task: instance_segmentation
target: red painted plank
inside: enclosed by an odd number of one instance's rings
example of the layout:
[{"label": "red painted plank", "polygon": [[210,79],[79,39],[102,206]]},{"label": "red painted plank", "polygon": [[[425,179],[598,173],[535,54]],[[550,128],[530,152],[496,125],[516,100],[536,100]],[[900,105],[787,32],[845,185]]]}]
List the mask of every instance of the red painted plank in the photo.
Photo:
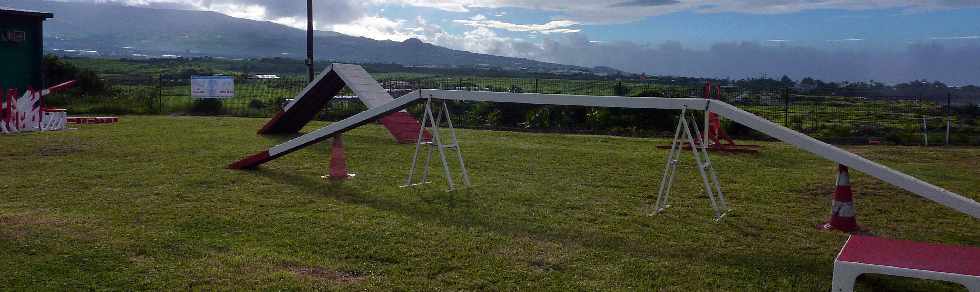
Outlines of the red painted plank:
[{"label": "red painted plank", "polygon": [[[400,143],[407,144],[416,142],[421,125],[418,121],[408,113],[403,111],[401,112],[396,112],[380,119],[380,121],[389,131],[399,144]],[[431,137],[427,130],[423,134],[424,139],[429,140]]]},{"label": "red painted plank", "polygon": [[279,122],[280,119],[284,116],[285,112],[283,111],[279,111],[276,115],[265,124],[257,133],[261,135],[266,134],[272,133],[272,131],[273,127],[277,126]]},{"label": "red painted plank", "polygon": [[843,248],[838,260],[843,261],[896,267],[976,276],[980,276],[980,248],[960,246],[952,246],[901,240],[896,240],[857,235],[852,235]]},{"label": "red painted plank", "polygon": [[263,151],[256,154],[249,156],[227,166],[228,169],[253,169],[259,165],[272,159],[270,156],[268,151]]}]

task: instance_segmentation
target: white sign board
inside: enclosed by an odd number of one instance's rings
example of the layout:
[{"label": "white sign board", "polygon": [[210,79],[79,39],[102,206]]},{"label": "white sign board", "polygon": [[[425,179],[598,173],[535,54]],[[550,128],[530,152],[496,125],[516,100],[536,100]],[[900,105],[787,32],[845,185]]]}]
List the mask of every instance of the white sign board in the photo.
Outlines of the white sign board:
[{"label": "white sign board", "polygon": [[222,99],[231,98],[235,96],[234,82],[234,78],[230,76],[191,76],[191,89],[193,98],[217,98]]}]

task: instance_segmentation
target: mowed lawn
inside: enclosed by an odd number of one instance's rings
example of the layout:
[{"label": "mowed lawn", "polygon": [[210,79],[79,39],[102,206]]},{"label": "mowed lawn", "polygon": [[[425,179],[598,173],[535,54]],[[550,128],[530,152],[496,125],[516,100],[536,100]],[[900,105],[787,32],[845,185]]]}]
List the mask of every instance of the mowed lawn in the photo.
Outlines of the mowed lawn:
[{"label": "mowed lawn", "polygon": [[[255,132],[266,119],[195,117],[125,117],[116,125],[87,125],[71,131],[0,136],[0,289],[79,290],[196,289],[449,290],[720,290],[829,291],[833,259],[848,235],[814,228],[829,215],[836,165],[782,143],[759,142],[766,146],[760,155],[713,155],[723,188],[734,211],[720,222],[715,222],[689,154],[685,154],[668,211],[650,217],[663,167],[667,139],[653,139],[462,130],[458,133],[474,184],[473,188],[447,193],[440,168],[434,168],[434,183],[420,188],[399,188],[407,173],[414,146],[395,144],[382,126],[367,125],[344,135],[350,169],[358,175],[345,183],[332,183],[319,177],[327,172],[330,144],[322,143],[249,171],[226,170],[226,164],[289,138],[256,136]],[[852,173],[859,222],[877,236],[980,247],[980,221],[858,173]],[[851,150],[973,199],[980,199],[980,148],[861,146]],[[878,276],[859,279],[862,290],[955,290],[961,287],[941,283]]]}]

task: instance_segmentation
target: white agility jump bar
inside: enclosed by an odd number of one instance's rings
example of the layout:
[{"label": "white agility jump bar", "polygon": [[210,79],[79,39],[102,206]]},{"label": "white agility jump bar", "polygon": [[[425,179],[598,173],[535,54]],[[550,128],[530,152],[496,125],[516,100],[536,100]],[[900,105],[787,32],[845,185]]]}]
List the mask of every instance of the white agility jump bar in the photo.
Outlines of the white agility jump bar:
[{"label": "white agility jump bar", "polygon": [[519,103],[526,104],[625,108],[709,110],[721,116],[826,159],[849,167],[940,204],[976,218],[980,220],[980,203],[842,149],[777,124],[721,101],[696,98],[673,98],[563,95],[474,91],[432,90],[425,89],[412,92],[381,106],[370,109],[328,126],[273,147],[229,166],[238,169],[253,168],[263,163],[354,128],[378,118],[388,113],[400,110],[421,99],[428,98],[447,100]]}]

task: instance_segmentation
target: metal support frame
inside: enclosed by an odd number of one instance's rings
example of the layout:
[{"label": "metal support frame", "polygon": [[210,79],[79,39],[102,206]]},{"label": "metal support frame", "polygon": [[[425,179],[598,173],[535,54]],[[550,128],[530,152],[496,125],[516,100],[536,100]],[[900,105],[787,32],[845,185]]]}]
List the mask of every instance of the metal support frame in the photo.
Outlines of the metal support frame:
[{"label": "metal support frame", "polygon": [[700,137],[702,134],[696,122],[693,122],[693,132],[688,118],[687,107],[682,109],[665,167],[664,173],[660,185],[656,205],[655,214],[659,214],[669,208],[668,200],[676,172],[677,166],[680,162],[680,156],[683,150],[683,143],[690,143],[693,156],[702,179],[705,191],[714,210],[716,222],[720,220],[731,210],[727,205],[715,171],[706,149],[694,146],[694,137]]},{"label": "metal support frame", "polygon": [[[458,159],[462,181],[466,187],[471,186],[470,179],[458,141],[455,129],[451,120],[447,104],[443,99],[441,102],[441,107],[438,111],[438,114],[433,115],[433,110],[432,97],[426,99],[420,128],[409,174],[403,187],[410,187],[430,183],[428,179],[433,151],[437,149],[442,163],[448,186],[448,191],[455,191],[455,185],[445,151],[448,148],[455,150]],[[425,146],[426,155],[422,174],[419,181],[415,182],[414,178],[419,158],[424,144]],[[444,116],[449,130],[449,143],[445,144],[439,130],[443,120]],[[424,134],[427,127],[432,135],[430,140],[426,141]]]}]

